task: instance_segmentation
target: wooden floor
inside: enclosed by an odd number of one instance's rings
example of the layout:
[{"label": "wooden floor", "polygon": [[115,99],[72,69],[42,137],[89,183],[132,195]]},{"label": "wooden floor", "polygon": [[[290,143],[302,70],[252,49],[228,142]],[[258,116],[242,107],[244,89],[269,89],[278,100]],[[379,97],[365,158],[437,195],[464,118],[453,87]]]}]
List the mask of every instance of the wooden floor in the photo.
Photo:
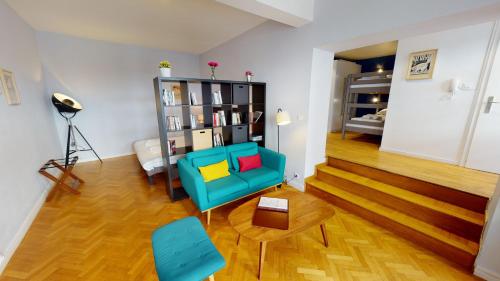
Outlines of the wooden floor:
[{"label": "wooden floor", "polygon": [[394,173],[414,178],[481,196],[491,198],[495,190],[499,177],[497,174],[488,173],[444,163],[404,156],[397,154],[379,151],[380,137],[354,133],[348,133],[345,140],[341,140],[341,133],[330,133],[328,137],[327,146],[327,155],[340,159],[385,170]]},{"label": "wooden floor", "polygon": [[[87,163],[76,166],[75,173],[87,181],[81,188],[82,195],[57,194],[52,202],[46,203],[4,272],[0,280],[52,280],[156,280],[150,237],[154,229],[173,220],[198,213],[189,200],[174,203],[170,203],[161,184],[151,189],[134,156],[106,160],[102,166],[96,163]],[[262,280],[325,280],[334,281],[387,280],[480,280],[440,257],[358,217],[336,207],[336,215],[326,223],[330,242],[329,249],[323,246],[319,227],[281,241],[269,243]],[[212,211],[212,224],[208,228],[209,235],[226,260],[227,267],[215,275],[216,280],[257,280],[258,256],[258,244],[242,238],[239,248],[236,244],[237,234],[230,226],[227,220],[228,213],[242,201]]]}]

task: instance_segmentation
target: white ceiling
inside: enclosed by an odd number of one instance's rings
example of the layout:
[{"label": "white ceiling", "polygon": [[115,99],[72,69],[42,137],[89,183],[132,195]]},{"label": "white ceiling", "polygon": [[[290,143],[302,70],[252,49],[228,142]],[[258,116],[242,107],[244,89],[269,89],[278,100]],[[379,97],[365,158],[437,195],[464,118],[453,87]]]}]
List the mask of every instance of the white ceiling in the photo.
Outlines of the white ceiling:
[{"label": "white ceiling", "polygon": [[397,41],[389,41],[391,42],[386,42],[374,45],[366,46],[358,48],[335,53],[335,58],[341,58],[353,60],[359,60],[380,57],[392,55],[395,55],[397,50]]},{"label": "white ceiling", "polygon": [[37,30],[55,32],[85,38],[137,45],[198,54],[208,50],[264,22],[264,18],[209,0],[5,0],[9,5],[27,22]]}]

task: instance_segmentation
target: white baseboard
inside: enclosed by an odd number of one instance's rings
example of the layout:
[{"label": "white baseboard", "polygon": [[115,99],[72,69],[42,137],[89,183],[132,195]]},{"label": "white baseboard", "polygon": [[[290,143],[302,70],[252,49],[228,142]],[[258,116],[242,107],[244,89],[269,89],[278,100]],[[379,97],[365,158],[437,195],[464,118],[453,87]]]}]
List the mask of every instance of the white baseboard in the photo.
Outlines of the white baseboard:
[{"label": "white baseboard", "polygon": [[[107,159],[120,157],[133,155],[137,154],[134,152],[130,152],[126,153],[113,155],[108,155],[100,158],[103,160]],[[79,158],[79,163],[82,163],[94,161],[98,161],[99,160],[95,157],[90,157],[92,158]]]},{"label": "white baseboard", "polygon": [[500,273],[491,271],[487,269],[483,268],[479,266],[476,266],[473,274],[484,279],[488,281],[500,281]]},{"label": "white baseboard", "polygon": [[436,157],[424,154],[409,152],[402,150],[381,146],[379,149],[380,151],[399,154],[407,156],[429,160],[446,163],[449,164],[458,165],[458,161],[456,160],[452,160],[444,158]]},{"label": "white baseboard", "polygon": [[0,254],[0,275],[2,273],[15,251],[22,241],[34,220],[38,214],[45,201],[48,194],[48,190],[46,188],[41,194],[37,201],[35,203],[25,219],[18,230],[15,235],[10,242],[4,254]]}]

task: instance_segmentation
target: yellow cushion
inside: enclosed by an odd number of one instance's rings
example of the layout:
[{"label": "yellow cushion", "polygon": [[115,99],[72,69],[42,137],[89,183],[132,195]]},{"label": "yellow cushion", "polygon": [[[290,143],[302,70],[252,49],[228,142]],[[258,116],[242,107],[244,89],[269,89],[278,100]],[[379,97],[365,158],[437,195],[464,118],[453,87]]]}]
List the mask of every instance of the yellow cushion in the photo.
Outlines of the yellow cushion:
[{"label": "yellow cushion", "polygon": [[213,164],[201,167],[199,167],[199,170],[204,179],[205,182],[209,182],[218,179],[225,177],[230,176],[228,163],[227,160],[223,160],[223,161]]}]

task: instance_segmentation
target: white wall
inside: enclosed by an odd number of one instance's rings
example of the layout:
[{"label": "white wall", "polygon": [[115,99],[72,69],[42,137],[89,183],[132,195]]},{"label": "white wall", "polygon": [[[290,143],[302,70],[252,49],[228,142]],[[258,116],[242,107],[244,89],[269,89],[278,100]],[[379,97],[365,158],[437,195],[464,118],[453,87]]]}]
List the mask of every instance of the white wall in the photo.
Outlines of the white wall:
[{"label": "white wall", "polygon": [[[475,91],[458,91],[453,98],[448,91],[450,80],[456,77],[476,88],[494,23],[485,23],[446,31],[413,37],[399,40],[388,107],[388,113],[385,126],[381,150],[396,152],[450,163],[458,163],[462,153],[466,126],[475,93]],[[427,49],[438,49],[437,58],[433,78],[425,80],[405,80],[409,54],[413,52]]]},{"label": "white wall", "polygon": [[489,281],[500,281],[500,259],[497,257],[500,250],[500,181],[499,181],[494,195],[491,199],[488,206],[488,214],[487,223],[483,235],[483,239],[479,255],[476,260],[475,274]]},{"label": "white wall", "polygon": [[[49,98],[44,93],[43,86],[42,67],[38,54],[34,30],[19,18],[4,2],[0,0],[0,37],[3,41],[0,45],[0,68],[5,68],[14,72],[21,101],[20,105],[7,105],[5,97],[0,95],[0,273],[2,271],[18,244],[21,240],[45,199],[48,183],[37,171],[47,159],[60,157],[60,147],[50,110]],[[5,256],[2,263],[1,256]]]},{"label": "white wall", "polygon": [[[105,158],[123,155],[132,153],[132,143],[137,140],[159,136],[158,132],[153,83],[153,78],[159,74],[157,66],[160,60],[167,59],[173,64],[172,76],[181,77],[199,77],[199,56],[176,52],[84,39],[53,33],[39,32],[37,36],[40,54],[44,68],[47,95],[57,91],[68,94],[80,101],[84,108],[75,118],[74,122],[90,142],[100,156]],[[65,146],[67,128],[65,122],[54,110],[54,116],[62,145]],[[82,160],[95,159],[90,152],[80,153]],[[83,146],[83,141],[78,143]],[[62,146],[61,151],[66,149]]]},{"label": "white wall", "polygon": [[[380,1],[316,0],[314,10],[314,22],[296,29],[271,21],[264,23],[245,33],[203,54],[200,61],[203,76],[208,76],[207,60],[216,60],[221,62],[217,77],[225,79],[242,79],[244,71],[249,69],[254,71],[256,80],[268,82],[267,111],[274,112],[279,106],[291,112],[293,124],[280,129],[281,139],[280,149],[288,156],[286,172],[289,175],[296,171],[301,176],[295,185],[302,185],[304,177],[311,174],[305,170],[306,138],[308,122],[315,122],[318,127],[327,127],[327,118],[320,119],[324,112],[316,111],[319,115],[309,114],[309,106],[312,56],[313,48],[327,45],[334,46],[346,41],[376,33],[390,33],[395,29],[406,27],[412,32],[418,32],[413,28],[416,24],[439,17],[466,11],[484,5],[495,3],[494,0],[477,1],[469,0],[445,0],[436,2],[432,0],[412,1]],[[276,126],[270,125],[266,129],[266,145],[272,149],[276,149]],[[274,114],[267,114],[268,124],[274,124]],[[311,138],[323,138],[323,134],[312,133]],[[325,155],[315,155],[310,159],[318,159]],[[327,85],[323,92],[331,87]]]}]

